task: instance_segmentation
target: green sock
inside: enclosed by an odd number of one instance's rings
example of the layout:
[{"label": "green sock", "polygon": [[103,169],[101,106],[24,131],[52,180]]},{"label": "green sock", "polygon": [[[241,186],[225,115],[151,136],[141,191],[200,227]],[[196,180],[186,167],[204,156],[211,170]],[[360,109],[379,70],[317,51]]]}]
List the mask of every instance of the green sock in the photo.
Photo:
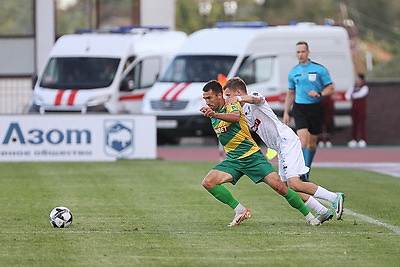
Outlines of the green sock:
[{"label": "green sock", "polygon": [[305,216],[309,213],[309,209],[306,207],[304,203],[300,197],[295,191],[290,188],[288,188],[288,193],[285,195],[284,196],[288,203],[294,208],[298,210]]},{"label": "green sock", "polygon": [[239,203],[233,196],[228,189],[221,185],[217,185],[209,190],[208,191],[217,199],[223,203],[229,205],[232,209],[236,208],[236,207]]}]

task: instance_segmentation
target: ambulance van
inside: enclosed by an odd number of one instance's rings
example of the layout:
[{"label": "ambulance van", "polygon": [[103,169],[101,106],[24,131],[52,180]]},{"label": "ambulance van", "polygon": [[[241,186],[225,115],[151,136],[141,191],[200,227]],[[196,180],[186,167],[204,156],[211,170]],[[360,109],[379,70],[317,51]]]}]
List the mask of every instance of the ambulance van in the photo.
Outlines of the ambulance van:
[{"label": "ambulance van", "polygon": [[349,108],[351,103],[344,100],[344,92],[354,83],[354,70],[348,34],[344,28],[336,26],[318,25],[311,23],[299,23],[295,25],[273,26],[255,22],[253,23],[219,23],[216,28],[200,30],[190,35],[187,40],[158,80],[146,94],[143,101],[143,114],[157,114],[157,128],[158,138],[166,141],[177,142],[182,136],[202,136],[214,134],[210,125],[209,118],[205,118],[198,110],[205,104],[202,98],[202,88],[208,80],[222,78],[222,79],[239,76],[247,83],[249,92],[257,91],[264,95],[278,116],[283,116],[285,94],[288,89],[288,72],[298,63],[295,52],[295,46],[297,42],[303,40],[308,42],[310,50],[310,58],[326,67],[331,75],[337,92],[335,96],[335,121],[337,126],[350,124]]},{"label": "ambulance van", "polygon": [[44,68],[38,76],[34,86],[34,92],[29,108],[29,113],[73,112],[78,113],[101,112],[114,114],[119,113],[140,113],[142,100],[145,93],[153,84],[174,54],[187,38],[186,33],[168,30],[164,28],[124,27],[117,31],[104,33],[98,32],[86,32],[79,34],[64,35],[57,40],[50,53]]}]

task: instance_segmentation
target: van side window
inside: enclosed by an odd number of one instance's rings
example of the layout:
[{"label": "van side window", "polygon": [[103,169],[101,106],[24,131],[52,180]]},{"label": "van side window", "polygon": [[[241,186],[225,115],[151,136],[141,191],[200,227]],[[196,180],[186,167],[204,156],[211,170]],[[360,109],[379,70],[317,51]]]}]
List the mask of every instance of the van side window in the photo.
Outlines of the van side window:
[{"label": "van side window", "polygon": [[270,79],[273,73],[273,64],[276,57],[274,56],[265,56],[261,57],[248,59],[248,61],[245,61],[238,71],[238,75],[248,84],[256,83],[266,81]]},{"label": "van side window", "polygon": [[148,57],[137,63],[129,72],[124,79],[127,80],[130,91],[135,89],[151,87],[156,80],[161,70],[161,66],[162,62],[160,57],[154,57]]},{"label": "van side window", "polygon": [[160,73],[161,69],[161,58],[159,57],[151,57],[144,59],[141,64],[142,64],[141,71],[142,71],[141,76],[141,88],[151,87],[157,79]]},{"label": "van side window", "polygon": [[128,57],[128,58],[125,63],[124,66],[123,70],[127,69],[131,63],[135,60],[136,57],[135,56],[132,56]]},{"label": "van side window", "polygon": [[160,81],[165,82],[206,82],[212,79],[216,79],[220,73],[221,74],[227,76],[235,61],[237,57],[233,56],[227,56],[205,55],[188,56],[184,55],[175,57],[173,61],[169,66],[167,70],[164,74]]}]

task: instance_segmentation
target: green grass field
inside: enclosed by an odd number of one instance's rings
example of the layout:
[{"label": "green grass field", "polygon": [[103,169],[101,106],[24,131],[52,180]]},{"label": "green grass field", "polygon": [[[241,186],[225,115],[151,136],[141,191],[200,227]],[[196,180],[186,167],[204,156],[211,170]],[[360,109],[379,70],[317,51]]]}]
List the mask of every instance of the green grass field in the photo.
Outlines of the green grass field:
[{"label": "green grass field", "polygon": [[[215,163],[203,162],[171,162],[160,160],[123,160],[110,163],[1,163],[0,182],[1,217],[0,224],[0,266],[237,266],[241,265],[258,266],[400,266],[400,220],[399,203],[400,179],[363,170],[314,168],[312,172],[313,181],[333,191],[342,191],[346,193],[345,212],[342,221],[332,220],[318,227],[309,226],[301,214],[289,206],[285,200],[264,184],[255,185],[245,177],[235,186],[227,185],[237,199],[252,211],[252,218],[237,227],[226,227],[233,217],[233,211],[213,198],[201,185],[201,179]],[[49,212],[56,206],[66,206],[73,212],[74,220],[70,227],[63,229],[53,228],[48,221]]]}]

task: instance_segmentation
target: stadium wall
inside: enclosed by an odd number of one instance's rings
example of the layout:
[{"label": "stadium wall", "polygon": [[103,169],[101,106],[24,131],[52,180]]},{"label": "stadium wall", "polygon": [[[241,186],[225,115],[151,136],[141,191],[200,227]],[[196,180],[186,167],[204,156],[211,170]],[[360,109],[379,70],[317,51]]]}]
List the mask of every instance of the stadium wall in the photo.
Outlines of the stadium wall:
[{"label": "stadium wall", "polygon": [[400,79],[396,80],[381,80],[383,81],[376,80],[368,81],[370,92],[367,101],[367,139],[371,145],[400,145],[400,139],[399,135],[400,129],[400,105],[399,101],[400,97]]},{"label": "stadium wall", "polygon": [[[367,100],[367,119],[366,123],[367,131],[367,145],[381,145],[385,146],[400,145],[400,139],[399,135],[400,129],[400,109],[399,105],[400,93],[400,79],[376,79],[372,80],[366,80],[370,90]],[[351,127],[343,129],[338,129],[332,139],[333,145],[346,145],[351,136]]]}]

